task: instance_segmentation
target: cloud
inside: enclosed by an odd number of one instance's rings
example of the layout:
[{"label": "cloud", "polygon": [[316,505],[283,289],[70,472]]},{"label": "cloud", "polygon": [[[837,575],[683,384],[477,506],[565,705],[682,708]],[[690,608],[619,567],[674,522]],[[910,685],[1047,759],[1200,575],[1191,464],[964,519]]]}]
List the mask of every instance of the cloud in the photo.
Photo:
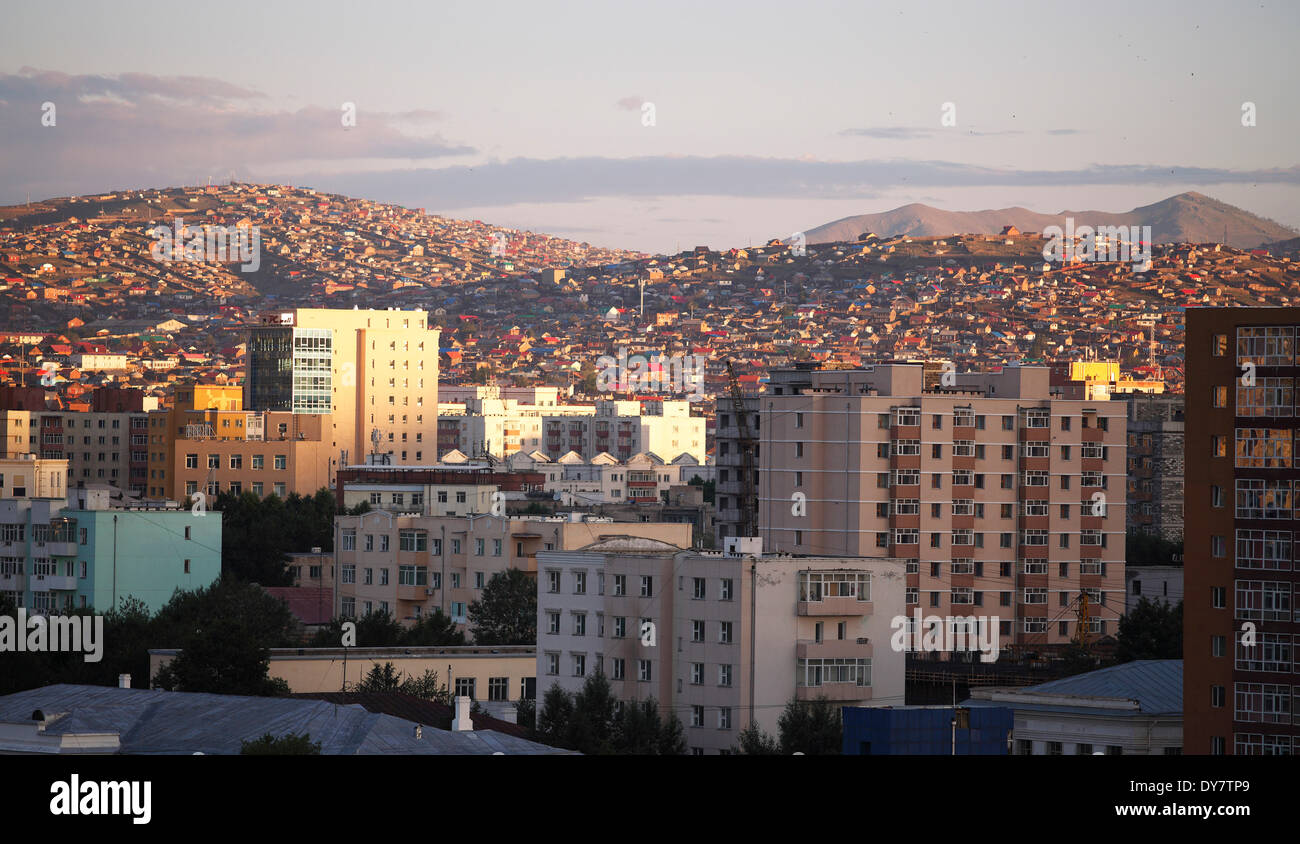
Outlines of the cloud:
[{"label": "cloud", "polygon": [[[365,102],[356,102],[356,126],[343,127],[342,108],[311,105],[293,110],[269,107],[264,93],[206,77],[163,77],[132,73],[114,76],[66,74],[25,68],[17,74],[0,74],[0,146],[6,153],[0,160],[0,185],[7,196],[80,194],[103,189],[190,184],[199,179],[235,170],[242,177],[276,174],[276,163],[309,160],[342,162],[351,171],[353,161],[371,160],[408,162],[474,153],[474,148],[454,143],[433,132],[407,133],[396,126],[432,122],[443,115],[427,108],[393,113],[367,110]],[[54,103],[54,126],[42,125],[43,104]]]},{"label": "cloud", "polygon": [[906,127],[869,127],[867,128],[851,128],[842,130],[839,134],[843,136],[864,137],[883,140],[913,140],[933,136],[933,130],[929,130]]},{"label": "cloud", "polygon": [[579,202],[605,197],[645,199],[662,196],[713,196],[738,198],[869,199],[889,188],[904,186],[912,190],[1002,186],[1027,187],[1166,185],[1180,189],[1189,184],[1300,184],[1300,167],[1263,171],[1239,171],[1209,168],[1135,165],[1095,166],[1071,170],[1031,171],[984,167],[946,161],[868,160],[835,162],[740,156],[654,156],[619,159],[596,157],[549,159],[518,158],[474,165],[310,176],[298,183],[326,190],[422,207],[434,204],[443,209],[534,203]]}]

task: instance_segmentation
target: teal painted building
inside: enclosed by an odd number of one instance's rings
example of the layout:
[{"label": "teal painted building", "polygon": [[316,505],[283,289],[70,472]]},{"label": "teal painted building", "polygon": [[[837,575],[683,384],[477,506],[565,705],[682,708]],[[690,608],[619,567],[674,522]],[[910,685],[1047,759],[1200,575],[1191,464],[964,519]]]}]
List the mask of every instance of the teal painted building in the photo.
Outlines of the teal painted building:
[{"label": "teal painted building", "polygon": [[20,606],[39,612],[58,612],[69,608],[91,607],[102,613],[118,605],[125,596],[139,599],[154,613],[167,603],[177,589],[192,590],[212,584],[221,572],[221,518],[219,513],[196,514],[186,509],[108,509],[93,495],[76,497],[74,507],[61,500],[0,500],[0,591]]}]

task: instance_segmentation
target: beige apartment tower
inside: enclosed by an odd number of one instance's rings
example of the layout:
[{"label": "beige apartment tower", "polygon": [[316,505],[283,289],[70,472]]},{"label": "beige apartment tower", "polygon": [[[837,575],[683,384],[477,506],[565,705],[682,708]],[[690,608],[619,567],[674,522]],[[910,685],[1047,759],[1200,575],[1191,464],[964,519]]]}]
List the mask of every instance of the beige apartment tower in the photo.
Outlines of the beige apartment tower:
[{"label": "beige apartment tower", "polygon": [[921,365],[890,364],[855,370],[794,370],[773,372],[766,394],[748,399],[748,428],[755,455],[753,484],[742,479],[741,435],[733,412],[718,413],[718,542],[740,530],[743,503],[754,501],[757,531],[767,549],[798,554],[906,559],[908,610],[940,615],[985,615],[999,618],[1001,641],[1017,653],[1065,645],[1078,637],[1081,623],[1089,640],[1116,633],[1124,605],[1126,407],[1120,402],[1054,399],[1046,367],[1008,367],[997,373],[945,374],[933,389],[923,389]]},{"label": "beige apartment tower", "polygon": [[428,326],[428,313],[421,310],[342,310],[302,308],[263,315],[259,324],[250,329],[244,406],[250,410],[289,411],[298,414],[332,414],[330,443],[340,466],[364,462],[366,455],[376,451],[390,464],[415,465],[436,461],[437,402],[440,330]]}]

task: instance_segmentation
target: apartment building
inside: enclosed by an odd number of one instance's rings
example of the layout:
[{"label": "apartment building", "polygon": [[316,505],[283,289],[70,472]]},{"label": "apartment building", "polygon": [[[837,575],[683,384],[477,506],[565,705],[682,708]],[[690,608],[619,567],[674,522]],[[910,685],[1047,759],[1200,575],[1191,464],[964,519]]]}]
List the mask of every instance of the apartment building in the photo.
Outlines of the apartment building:
[{"label": "apartment building", "polygon": [[496,504],[496,515],[504,515],[504,500],[493,497],[500,491],[506,498],[523,496],[542,489],[543,475],[535,472],[498,471],[482,466],[409,467],[386,465],[366,465],[345,468],[339,472],[336,493],[340,511],[353,509],[364,503],[374,510],[386,510],[396,513],[432,516],[451,516],[471,514],[493,513]]},{"label": "apartment building", "polygon": [[692,551],[664,541],[633,536],[613,536],[575,550],[538,553],[538,695],[555,684],[574,693],[591,673],[603,671],[621,703],[656,698],[662,710],[673,710],[683,722],[688,744],[696,755],[725,753],[738,744],[737,734],[755,720],[770,734],[778,733],[777,720],[788,701],[826,697],[838,705],[901,705],[904,701],[904,653],[891,648],[891,620],[904,612],[905,570],[903,560],[763,555],[757,539],[732,539],[725,553]]},{"label": "apartment building", "polygon": [[[191,590],[212,584],[221,572],[221,519],[180,509],[112,509],[107,489],[79,489],[66,501],[61,496],[0,499],[0,591],[21,607],[43,613],[90,607],[102,612],[119,605],[122,598],[139,598],[152,613],[161,609],[177,589]],[[63,473],[55,469],[52,474],[62,480]]]},{"label": "apartment building", "polygon": [[[436,459],[436,444],[426,440],[425,433],[433,429],[438,411],[439,328],[429,328],[427,311],[301,309],[265,315],[249,332],[245,406],[250,410],[288,411],[296,414],[331,415],[327,441],[340,465],[359,462],[369,452],[385,453],[395,463],[416,465]],[[378,431],[379,443],[371,442],[374,431]]]},{"label": "apartment building", "polygon": [[34,453],[21,453],[16,456],[0,458],[0,499],[14,498],[63,499],[67,494],[67,463],[66,459],[38,458]]},{"label": "apartment building", "polygon": [[1150,534],[1171,542],[1181,542],[1183,538],[1184,477],[1184,397],[1180,395],[1162,395],[1135,393],[1116,398],[1127,406],[1127,470],[1128,474],[1126,519],[1128,532]]},{"label": "apartment building", "polygon": [[622,462],[607,453],[601,453],[588,460],[571,451],[554,461],[539,451],[518,452],[507,459],[507,464],[512,467],[541,474],[544,478],[544,489],[556,495],[558,500],[567,507],[619,503],[660,503],[672,487],[682,484],[695,475],[698,464],[688,456],[681,462],[667,462],[657,454],[640,453]]},{"label": "apartment building", "polygon": [[331,416],[277,411],[251,412],[244,410],[242,390],[238,385],[190,385],[177,388],[173,408],[149,414],[150,465],[149,497],[182,500],[201,492],[210,500],[223,492],[251,492],[259,496],[277,495],[282,498],[291,493],[310,495],[332,485],[337,465],[331,443]]},{"label": "apartment building", "polygon": [[639,453],[652,452],[669,461],[687,453],[702,464],[706,459],[705,418],[691,415],[689,401],[655,401],[601,400],[592,405],[525,405],[514,399],[468,398],[464,404],[444,403],[439,409],[437,447],[440,458],[455,449],[473,458],[487,455],[503,458],[520,451],[540,451],[554,461],[570,451],[588,459],[605,452],[620,460],[627,460]]},{"label": "apartment building", "polygon": [[1296,459],[1296,379],[1300,374],[1296,345],[1300,308],[1196,308],[1187,310],[1187,376],[1185,552],[1184,723],[1186,752],[1195,754],[1290,755],[1300,748],[1294,702],[1300,691],[1294,654],[1300,619],[1295,614]]},{"label": "apartment building", "polygon": [[1125,407],[1115,402],[1054,399],[1046,367],[1007,367],[995,373],[952,373],[947,385],[924,391],[922,365],[889,364],[854,370],[774,370],[766,394],[748,399],[748,430],[755,447],[753,485],[743,484],[740,433],[734,412],[718,413],[718,543],[739,532],[745,505],[750,505],[765,548],[797,554],[907,559],[909,607],[943,615],[996,614],[1002,639],[1015,653],[1059,646],[1077,639],[1082,618],[1089,636],[1114,635],[1124,604]]},{"label": "apartment building", "polygon": [[630,534],[690,546],[690,524],[652,523],[625,524],[575,514],[565,517],[500,517],[484,514],[453,516],[403,514],[386,510],[376,510],[359,515],[335,518],[335,544],[338,567],[336,615],[355,616],[378,610],[388,612],[400,621],[410,624],[436,607],[452,618],[464,630],[468,626],[467,607],[478,599],[491,576],[512,567],[534,574],[537,570],[536,555],[539,551],[580,548],[611,534]]}]

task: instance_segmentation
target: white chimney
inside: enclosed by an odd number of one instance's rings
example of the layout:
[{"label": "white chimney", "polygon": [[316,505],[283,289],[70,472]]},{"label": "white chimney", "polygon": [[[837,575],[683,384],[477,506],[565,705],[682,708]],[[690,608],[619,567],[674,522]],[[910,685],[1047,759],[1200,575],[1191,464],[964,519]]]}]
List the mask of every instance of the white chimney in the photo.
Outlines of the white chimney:
[{"label": "white chimney", "polygon": [[456,696],[453,701],[455,712],[455,716],[452,723],[452,731],[473,731],[473,724],[470,716],[471,700],[468,696]]},{"label": "white chimney", "polygon": [[128,689],[131,688],[131,676],[128,672],[127,674],[120,674],[118,678],[118,688]]}]

